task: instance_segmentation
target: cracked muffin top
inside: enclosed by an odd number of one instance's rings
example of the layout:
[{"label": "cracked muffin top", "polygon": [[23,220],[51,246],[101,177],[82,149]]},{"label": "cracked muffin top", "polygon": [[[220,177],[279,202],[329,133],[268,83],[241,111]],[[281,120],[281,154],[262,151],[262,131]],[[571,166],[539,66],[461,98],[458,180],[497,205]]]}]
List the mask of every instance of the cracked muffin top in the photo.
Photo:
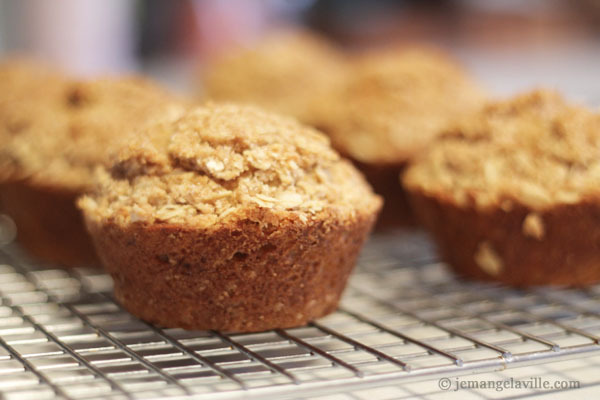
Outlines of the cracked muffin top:
[{"label": "cracked muffin top", "polygon": [[89,186],[94,167],[99,164],[106,164],[113,149],[132,132],[166,108],[174,107],[176,103],[173,96],[152,83],[138,77],[128,77],[79,82],[68,82],[49,101],[39,102],[34,99],[16,102],[5,108],[11,116],[17,116],[21,122],[17,131],[0,151],[0,162],[5,175],[9,178],[23,179],[78,190],[85,190]]},{"label": "cracked muffin top", "polygon": [[308,32],[294,31],[272,33],[255,47],[232,52],[209,66],[204,79],[204,87],[207,97],[214,100],[235,102],[256,105],[268,110],[295,117],[305,123],[311,123],[313,115],[313,104],[317,98],[341,81],[346,67],[342,55],[326,40]]},{"label": "cracked muffin top", "polygon": [[478,113],[462,121],[448,131],[408,169],[404,177],[404,182],[410,189],[464,206],[474,205],[479,208],[500,207],[509,211],[513,203],[523,204],[535,210],[543,210],[558,204],[571,204],[590,198],[598,200],[600,193],[600,115],[582,107],[568,104],[560,95],[552,91],[538,90],[503,101],[491,102]]},{"label": "cracked muffin top", "polygon": [[167,116],[148,128],[121,151],[110,169],[97,171],[97,188],[93,193],[80,200],[79,204],[89,218],[112,221],[123,225],[134,222],[182,224],[205,227],[215,226],[226,221],[249,218],[256,209],[268,209],[272,215],[294,216],[303,222],[326,215],[342,218],[352,218],[361,213],[374,214],[382,203],[355,168],[331,149],[328,139],[322,134],[291,119],[270,114],[249,106],[209,103],[204,106],[188,110],[177,116]]},{"label": "cracked muffin top", "polygon": [[346,82],[322,101],[317,125],[329,134],[335,147],[343,154],[361,162],[378,165],[395,165],[403,163],[426,146],[459,115],[479,107],[484,98],[483,91],[465,72],[458,64],[441,52],[431,49],[414,47],[375,51],[361,56],[355,61],[355,65]]}]

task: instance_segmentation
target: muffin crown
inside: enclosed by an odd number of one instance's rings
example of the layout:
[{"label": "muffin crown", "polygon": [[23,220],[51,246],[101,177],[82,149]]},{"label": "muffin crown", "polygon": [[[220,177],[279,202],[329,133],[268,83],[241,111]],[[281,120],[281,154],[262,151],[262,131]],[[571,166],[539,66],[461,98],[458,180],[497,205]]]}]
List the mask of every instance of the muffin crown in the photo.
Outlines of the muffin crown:
[{"label": "muffin crown", "polygon": [[519,202],[535,209],[544,209],[558,203],[574,203],[588,197],[598,197],[598,186],[600,182],[600,115],[584,108],[568,104],[559,94],[551,91],[537,90],[505,101],[491,102],[475,115],[465,119],[443,134],[436,145],[418,159],[405,175],[404,182],[410,187],[429,194],[442,196],[463,205],[475,204],[481,207],[499,206],[510,207],[511,202]]},{"label": "muffin crown", "polygon": [[115,79],[108,78],[85,82],[65,82],[62,88],[54,94],[53,98],[43,101],[32,99],[7,107],[10,116],[21,122],[20,131],[14,135],[0,153],[0,161],[10,165],[15,177],[32,179],[43,184],[54,185],[74,190],[88,189],[94,167],[99,164],[107,164],[111,153],[128,134],[152,119],[155,113],[173,103],[174,97],[154,84],[141,78],[130,77]]},{"label": "muffin crown", "polygon": [[212,63],[204,75],[204,89],[209,98],[220,101],[231,101],[256,105],[271,111],[293,116],[305,123],[311,123],[314,116],[313,103],[326,92],[339,83],[346,71],[345,57],[328,41],[311,33],[295,30],[277,32],[269,35],[252,48],[233,51]]},{"label": "muffin crown", "polygon": [[362,206],[371,211],[378,207],[380,202],[357,171],[330,148],[328,139],[323,135],[290,119],[269,114],[252,107],[210,103],[204,106],[166,116],[162,120],[150,126],[118,154],[110,170],[98,172],[98,189],[95,195],[82,202],[82,206],[96,210],[98,218],[115,218],[124,224],[134,221],[212,224],[228,215],[241,218],[247,215],[247,210],[263,208],[278,212],[294,212],[303,215],[302,220],[323,211],[347,214],[356,213]]},{"label": "muffin crown", "polygon": [[[39,105],[40,112],[44,111],[46,107],[51,106],[62,93],[67,84],[67,79],[58,72],[40,65],[20,59],[11,59],[0,62],[0,151],[4,148],[14,137],[31,128],[32,120],[31,114],[39,110],[32,110],[29,104],[34,103]],[[6,175],[10,166],[5,164],[7,160],[2,159],[0,154],[0,168],[2,177]]]},{"label": "muffin crown", "polygon": [[344,154],[365,163],[382,165],[403,163],[424,147],[459,115],[476,109],[484,98],[483,90],[467,75],[459,65],[439,51],[425,48],[403,48],[392,50],[387,50],[365,55],[358,59],[346,82],[323,101],[318,124],[331,135],[334,146]]},{"label": "muffin crown", "polygon": [[31,98],[37,101],[52,100],[58,91],[62,91],[67,82],[65,77],[60,73],[46,66],[22,59],[17,58],[5,60],[0,63],[0,107],[4,108],[9,103],[21,102]]},{"label": "muffin crown", "polygon": [[[132,144],[119,155],[118,161],[113,168],[113,174],[131,177],[140,174],[149,174],[156,173],[141,167],[147,165],[160,166],[157,173],[167,173],[176,168],[205,175],[216,181],[232,181],[245,174],[265,172],[263,177],[265,182],[271,181],[276,178],[282,183],[290,183],[298,171],[311,169],[320,164],[337,161],[340,157],[330,148],[328,139],[316,131],[303,126],[290,119],[278,117],[250,107],[241,107],[229,104],[217,105],[209,103],[204,107],[194,109],[168,123],[170,117],[166,116],[162,123],[151,126],[139,135],[141,139]],[[268,172],[276,172],[267,178]]]}]

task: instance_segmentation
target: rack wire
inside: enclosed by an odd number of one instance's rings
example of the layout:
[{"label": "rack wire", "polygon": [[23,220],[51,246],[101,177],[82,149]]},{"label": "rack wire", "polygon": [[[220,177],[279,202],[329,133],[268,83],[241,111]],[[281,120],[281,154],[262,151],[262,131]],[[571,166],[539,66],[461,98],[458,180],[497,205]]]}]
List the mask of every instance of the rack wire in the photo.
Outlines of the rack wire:
[{"label": "rack wire", "polygon": [[366,247],[337,312],[304,327],[249,334],[230,334],[223,332],[162,329],[135,318],[120,307],[111,296],[111,279],[100,270],[86,269],[65,270],[31,261],[12,244],[0,250],[0,391],[6,399],[42,399],[47,398],[80,399],[135,399],[191,397],[196,398],[291,398],[380,385],[501,370],[506,368],[600,354],[600,286],[579,290],[567,288],[520,290],[456,279],[437,259],[431,245],[422,233],[399,232],[393,235],[375,237]]}]

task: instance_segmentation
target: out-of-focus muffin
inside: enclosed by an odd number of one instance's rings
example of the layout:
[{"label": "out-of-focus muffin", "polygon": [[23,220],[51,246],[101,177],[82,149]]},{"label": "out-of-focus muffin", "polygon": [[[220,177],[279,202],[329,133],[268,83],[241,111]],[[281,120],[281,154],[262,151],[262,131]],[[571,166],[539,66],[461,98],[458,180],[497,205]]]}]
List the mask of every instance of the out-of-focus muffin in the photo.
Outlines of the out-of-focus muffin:
[{"label": "out-of-focus muffin", "polygon": [[269,35],[253,47],[234,50],[209,65],[204,74],[204,90],[207,97],[211,99],[256,105],[268,110],[295,117],[302,122],[312,125],[314,121],[314,105],[317,100],[342,81],[346,68],[345,57],[330,43],[325,39],[305,31],[282,31]]},{"label": "out-of-focus muffin", "polygon": [[67,82],[49,98],[42,102],[35,98],[23,98],[18,101],[8,101],[1,107],[8,120],[15,116],[20,121],[18,134],[13,134],[0,149],[0,168],[3,172],[0,177],[0,198],[5,212],[14,219],[17,225],[19,242],[34,255],[43,260],[68,265],[74,265],[94,263],[96,259],[91,242],[85,230],[80,212],[75,208],[75,199],[90,188],[92,172],[96,166],[108,163],[111,151],[124,138],[153,117],[155,113],[173,105],[173,96],[154,84],[139,78],[104,79],[86,82]]},{"label": "out-of-focus muffin", "polygon": [[55,102],[61,95],[68,81],[62,74],[47,67],[21,59],[8,59],[0,62],[0,148],[6,145],[11,137],[26,129],[30,122],[31,106],[39,105],[44,107]]},{"label": "out-of-focus muffin", "polygon": [[326,136],[291,119],[269,114],[253,107],[210,104],[191,110],[172,122],[166,119],[148,128],[146,133],[121,152],[117,162],[107,171],[98,171],[96,191],[78,201],[103,263],[115,280],[115,296],[132,314],[167,327],[253,331],[297,326],[334,311],[359,251],[373,225],[381,203],[358,171],[332,149]]},{"label": "out-of-focus muffin", "polygon": [[4,103],[8,101],[17,101],[27,99],[33,99],[42,100],[56,94],[56,89],[60,90],[67,81],[66,77],[58,71],[47,66],[23,59],[14,58],[12,59],[5,59],[0,61],[0,86],[2,89],[0,92],[0,103]]},{"label": "out-of-focus muffin", "polygon": [[500,282],[517,286],[526,286],[547,284],[584,286],[600,282],[600,255],[598,248],[600,241],[600,114],[566,102],[555,92],[535,91],[505,101],[493,102],[443,135],[429,150],[421,154],[408,168],[404,176],[404,183],[410,195],[415,211],[427,229],[433,234],[443,258],[461,275],[473,278]]},{"label": "out-of-focus muffin", "polygon": [[373,51],[358,57],[345,83],[321,101],[316,125],[331,137],[334,147],[343,154],[353,159],[364,172],[376,191],[387,199],[380,220],[383,224],[392,225],[409,222],[412,216],[402,189],[398,182],[399,173],[414,155],[424,149],[451,123],[460,115],[471,111],[480,106],[484,98],[484,93],[479,85],[467,74],[459,64],[440,51],[427,48],[410,47]]},{"label": "out-of-focus muffin", "polygon": [[[29,129],[31,122],[31,114],[38,113],[34,109],[45,112],[45,107],[52,104],[59,97],[67,83],[66,77],[51,68],[20,58],[11,58],[0,61],[0,151],[8,144],[12,137],[18,135],[23,131]],[[4,162],[0,161],[0,193],[3,189],[2,181],[9,177],[12,169]],[[2,197],[0,194],[0,214],[4,209],[2,202]]]}]

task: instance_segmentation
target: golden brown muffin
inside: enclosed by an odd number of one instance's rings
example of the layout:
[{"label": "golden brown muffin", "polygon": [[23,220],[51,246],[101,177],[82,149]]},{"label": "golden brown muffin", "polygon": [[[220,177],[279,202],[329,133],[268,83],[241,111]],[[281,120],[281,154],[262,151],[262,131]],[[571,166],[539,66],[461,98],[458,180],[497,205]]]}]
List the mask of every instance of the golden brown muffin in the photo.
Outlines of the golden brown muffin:
[{"label": "golden brown muffin", "polygon": [[404,191],[398,184],[398,176],[410,158],[428,146],[436,136],[459,116],[480,106],[484,97],[481,89],[454,60],[439,51],[417,47],[390,49],[375,51],[359,57],[346,83],[323,100],[316,125],[330,136],[334,147],[343,154],[356,161],[377,193],[384,195],[386,202],[380,221],[388,225],[410,222],[411,217]]},{"label": "golden brown muffin", "polygon": [[[32,107],[45,112],[45,107],[54,103],[67,84],[67,79],[58,72],[46,67],[23,59],[14,58],[2,60],[0,64],[0,153],[13,137],[30,128],[31,122]],[[2,193],[11,190],[2,183],[15,171],[5,162],[0,159],[0,212],[4,212]]]},{"label": "golden brown muffin", "polygon": [[47,66],[23,59],[15,58],[0,60],[0,86],[2,89],[0,92],[0,102],[30,99],[42,99],[55,94],[57,89],[62,91],[62,86],[67,82],[66,78],[59,72]]},{"label": "golden brown muffin", "polygon": [[97,191],[79,201],[101,260],[114,279],[116,298],[134,315],[167,327],[253,331],[298,326],[334,310],[362,245],[371,229],[382,201],[373,193],[358,171],[331,149],[325,136],[290,119],[272,115],[250,107],[208,104],[185,113],[178,119],[157,123],[124,150],[110,170],[97,172]]},{"label": "golden brown muffin", "polygon": [[67,79],[59,73],[46,67],[24,60],[14,59],[0,61],[0,148],[6,145],[10,138],[27,128],[30,118],[30,111],[26,103],[43,106],[54,103],[67,84]]},{"label": "golden brown muffin", "polygon": [[108,163],[110,152],[127,134],[151,119],[155,113],[171,106],[174,98],[161,88],[140,78],[124,78],[120,79],[105,79],[88,82],[68,82],[50,98],[42,102],[35,99],[7,103],[2,108],[9,117],[16,116],[22,123],[18,134],[14,134],[0,150],[0,196],[5,212],[15,220],[18,230],[18,240],[34,255],[44,260],[67,265],[74,265],[94,263],[96,259],[90,239],[86,234],[81,215],[75,206],[75,199],[90,188],[92,172],[96,165]]},{"label": "golden brown muffin", "polygon": [[344,56],[331,44],[324,39],[308,32],[294,31],[273,33],[253,48],[233,51],[210,65],[204,76],[204,88],[206,96],[214,100],[227,101],[257,105],[265,109],[294,117],[307,124],[313,124],[314,106],[315,101],[342,81],[346,68]]},{"label": "golden brown muffin", "polygon": [[515,286],[542,285],[546,284],[584,286],[600,281],[600,137],[600,115],[584,108],[567,104],[558,94],[546,91],[535,91],[504,101],[490,103],[475,116],[464,121],[450,131],[408,168],[404,177],[404,183],[411,196],[415,210],[434,237],[444,259],[461,275],[478,279],[498,281]]}]

